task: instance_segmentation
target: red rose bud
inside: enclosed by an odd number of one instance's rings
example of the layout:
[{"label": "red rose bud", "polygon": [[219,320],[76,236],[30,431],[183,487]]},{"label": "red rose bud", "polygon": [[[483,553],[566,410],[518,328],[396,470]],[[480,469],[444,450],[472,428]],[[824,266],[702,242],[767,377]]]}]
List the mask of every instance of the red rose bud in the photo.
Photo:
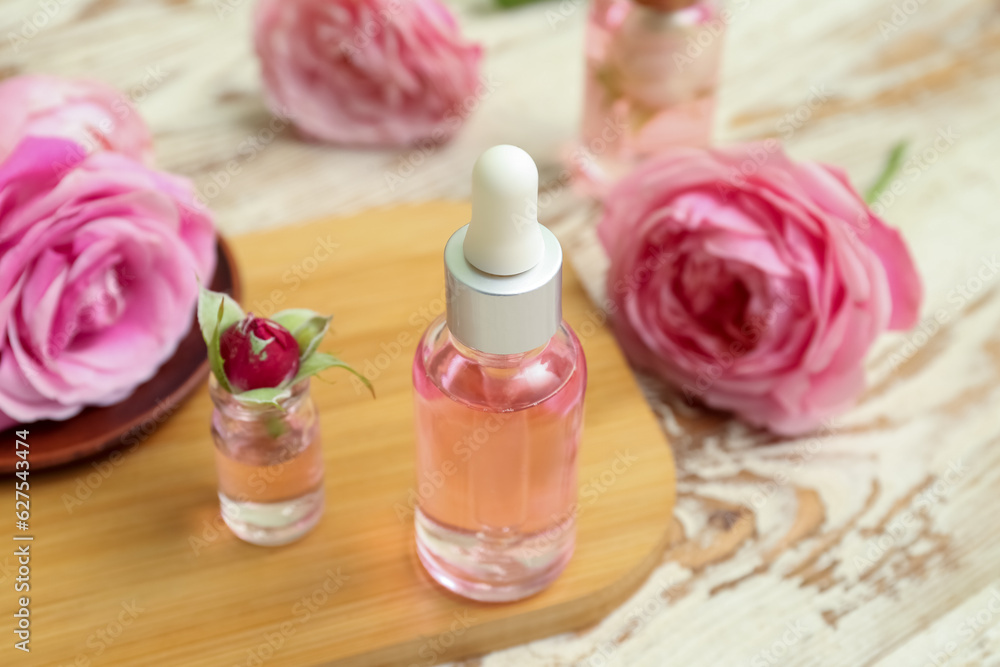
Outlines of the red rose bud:
[{"label": "red rose bud", "polygon": [[293,378],[300,368],[298,342],[286,328],[275,322],[248,314],[245,318],[227,329],[220,338],[220,350],[225,374],[234,392],[242,392],[255,389],[279,387]]}]

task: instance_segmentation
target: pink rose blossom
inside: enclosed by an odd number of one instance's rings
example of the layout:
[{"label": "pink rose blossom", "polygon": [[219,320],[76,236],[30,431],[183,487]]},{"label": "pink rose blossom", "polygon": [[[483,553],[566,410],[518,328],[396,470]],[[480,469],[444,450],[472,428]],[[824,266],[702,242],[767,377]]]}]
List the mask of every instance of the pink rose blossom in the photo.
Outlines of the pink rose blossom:
[{"label": "pink rose blossom", "polygon": [[800,434],[852,404],[864,387],[863,361],[874,339],[883,331],[910,328],[917,320],[922,288],[914,264],[900,234],[871,213],[840,169],[813,163],[794,163],[774,140],[737,149],[706,151],[682,149],[652,160],[617,185],[608,198],[598,233],[612,260],[607,284],[615,332],[632,362],[679,386],[689,400],[697,399],[714,408],[732,411],[747,421],[782,434]]},{"label": "pink rose blossom", "polygon": [[105,150],[117,152],[152,165],[153,158],[151,134],[143,119],[127,98],[113,88],[101,82],[39,75],[12,77],[0,82],[0,107],[4,120],[0,127],[0,162],[12,152],[24,136],[47,136],[71,139],[82,145],[90,152]]},{"label": "pink rose blossom", "polygon": [[255,24],[256,50],[262,62],[267,97],[274,113],[290,117],[304,135],[321,141],[362,146],[410,145],[420,140],[443,141],[451,137],[476,104],[481,47],[464,42],[453,16],[438,0],[261,0],[257,6]]},{"label": "pink rose blossom", "polygon": [[28,137],[0,166],[0,423],[70,418],[87,405],[109,405],[124,399],[169,359],[190,327],[195,310],[199,279],[207,284],[215,269],[215,236],[210,216],[193,206],[189,182],[151,170],[122,155],[103,151],[87,156],[82,146],[65,139]]}]

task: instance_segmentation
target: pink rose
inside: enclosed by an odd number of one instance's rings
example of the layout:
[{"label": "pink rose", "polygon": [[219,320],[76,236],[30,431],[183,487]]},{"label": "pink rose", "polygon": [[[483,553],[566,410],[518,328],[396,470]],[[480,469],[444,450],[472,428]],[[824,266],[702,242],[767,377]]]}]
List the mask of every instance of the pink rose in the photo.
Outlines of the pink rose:
[{"label": "pink rose", "polygon": [[87,405],[109,405],[124,399],[169,359],[192,324],[200,279],[207,284],[215,269],[215,239],[212,221],[206,213],[192,206],[192,189],[187,181],[151,170],[122,155],[103,151],[86,157],[83,147],[65,139],[28,137],[0,166],[0,422],[70,418]]},{"label": "pink rose", "polygon": [[812,163],[793,163],[773,140],[739,149],[704,151],[684,148],[652,160],[617,185],[608,198],[598,233],[611,258],[608,293],[615,332],[632,362],[681,387],[688,400],[697,399],[714,408],[732,411],[747,421],[782,434],[799,434],[849,406],[864,388],[863,361],[874,339],[883,331],[910,328],[917,320],[922,288],[914,264],[900,234],[871,213],[840,169]]},{"label": "pink rose", "polygon": [[440,142],[452,137],[476,102],[481,47],[465,43],[450,12],[437,0],[261,0],[256,10],[255,39],[270,105],[276,114],[289,117],[306,136],[326,142],[368,146],[408,145],[424,139]]},{"label": "pink rose", "polygon": [[88,153],[103,150],[118,152],[151,165],[153,159],[151,134],[142,117],[126,97],[106,84],[96,81],[69,79],[51,76],[32,75],[14,77],[0,82],[0,107],[4,120],[0,127],[0,162],[11,153],[24,136],[48,136],[72,139],[86,148]]}]

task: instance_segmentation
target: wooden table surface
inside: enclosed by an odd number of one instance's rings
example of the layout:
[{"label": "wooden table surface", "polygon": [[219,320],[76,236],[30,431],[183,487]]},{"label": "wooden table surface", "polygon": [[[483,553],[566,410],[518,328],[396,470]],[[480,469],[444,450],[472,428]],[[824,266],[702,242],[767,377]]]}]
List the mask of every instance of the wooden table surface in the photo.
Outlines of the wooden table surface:
[{"label": "wooden table surface", "polygon": [[[892,143],[908,138],[913,154],[884,216],[904,231],[926,283],[925,318],[942,312],[947,322],[935,331],[884,336],[868,362],[870,388],[857,407],[810,438],[782,440],[688,407],[666,388],[646,380],[647,394],[672,440],[680,475],[673,543],[656,572],[633,598],[596,626],[578,634],[553,637],[469,662],[483,667],[586,665],[1000,665],[1000,279],[998,273],[1000,182],[1000,7],[995,0],[846,0],[824,3],[784,0],[732,0],[733,17],[724,66],[718,136],[724,142],[782,135],[793,156],[842,164],[861,188],[871,182]],[[573,141],[581,97],[583,1],[565,0],[497,14],[482,0],[454,1],[467,33],[487,45],[485,69],[493,90],[454,142],[433,152],[351,151],[300,143],[289,129],[271,133],[249,38],[251,0],[5,0],[0,8],[0,73],[42,72],[100,77],[131,92],[154,130],[160,166],[193,177],[229,234],[402,201],[468,197],[468,169],[481,150],[501,142],[520,144],[536,158],[555,199],[542,213],[562,238],[592,290],[599,293],[603,262],[580,204],[557,182],[560,152]],[[42,26],[14,50],[9,37],[35,15]],[[237,160],[241,171],[227,183],[220,174],[230,160]]]}]

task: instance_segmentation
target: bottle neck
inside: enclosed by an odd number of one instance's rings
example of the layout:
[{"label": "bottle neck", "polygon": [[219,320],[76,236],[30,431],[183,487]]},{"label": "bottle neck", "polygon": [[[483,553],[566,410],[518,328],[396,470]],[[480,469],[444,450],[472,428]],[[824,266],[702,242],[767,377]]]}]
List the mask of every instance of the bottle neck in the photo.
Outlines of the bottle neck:
[{"label": "bottle neck", "polygon": [[547,344],[535,348],[526,352],[510,354],[493,354],[477,350],[466,345],[450,334],[451,340],[457,351],[464,357],[473,361],[479,366],[497,369],[508,369],[519,368],[531,359],[538,356],[545,348]]},{"label": "bottle neck", "polygon": [[269,420],[277,418],[285,418],[297,412],[306,402],[309,396],[310,379],[306,378],[287,389],[287,396],[277,400],[280,407],[246,402],[241,400],[235,395],[223,388],[212,373],[209,380],[210,395],[217,410],[228,419],[243,421]]}]

